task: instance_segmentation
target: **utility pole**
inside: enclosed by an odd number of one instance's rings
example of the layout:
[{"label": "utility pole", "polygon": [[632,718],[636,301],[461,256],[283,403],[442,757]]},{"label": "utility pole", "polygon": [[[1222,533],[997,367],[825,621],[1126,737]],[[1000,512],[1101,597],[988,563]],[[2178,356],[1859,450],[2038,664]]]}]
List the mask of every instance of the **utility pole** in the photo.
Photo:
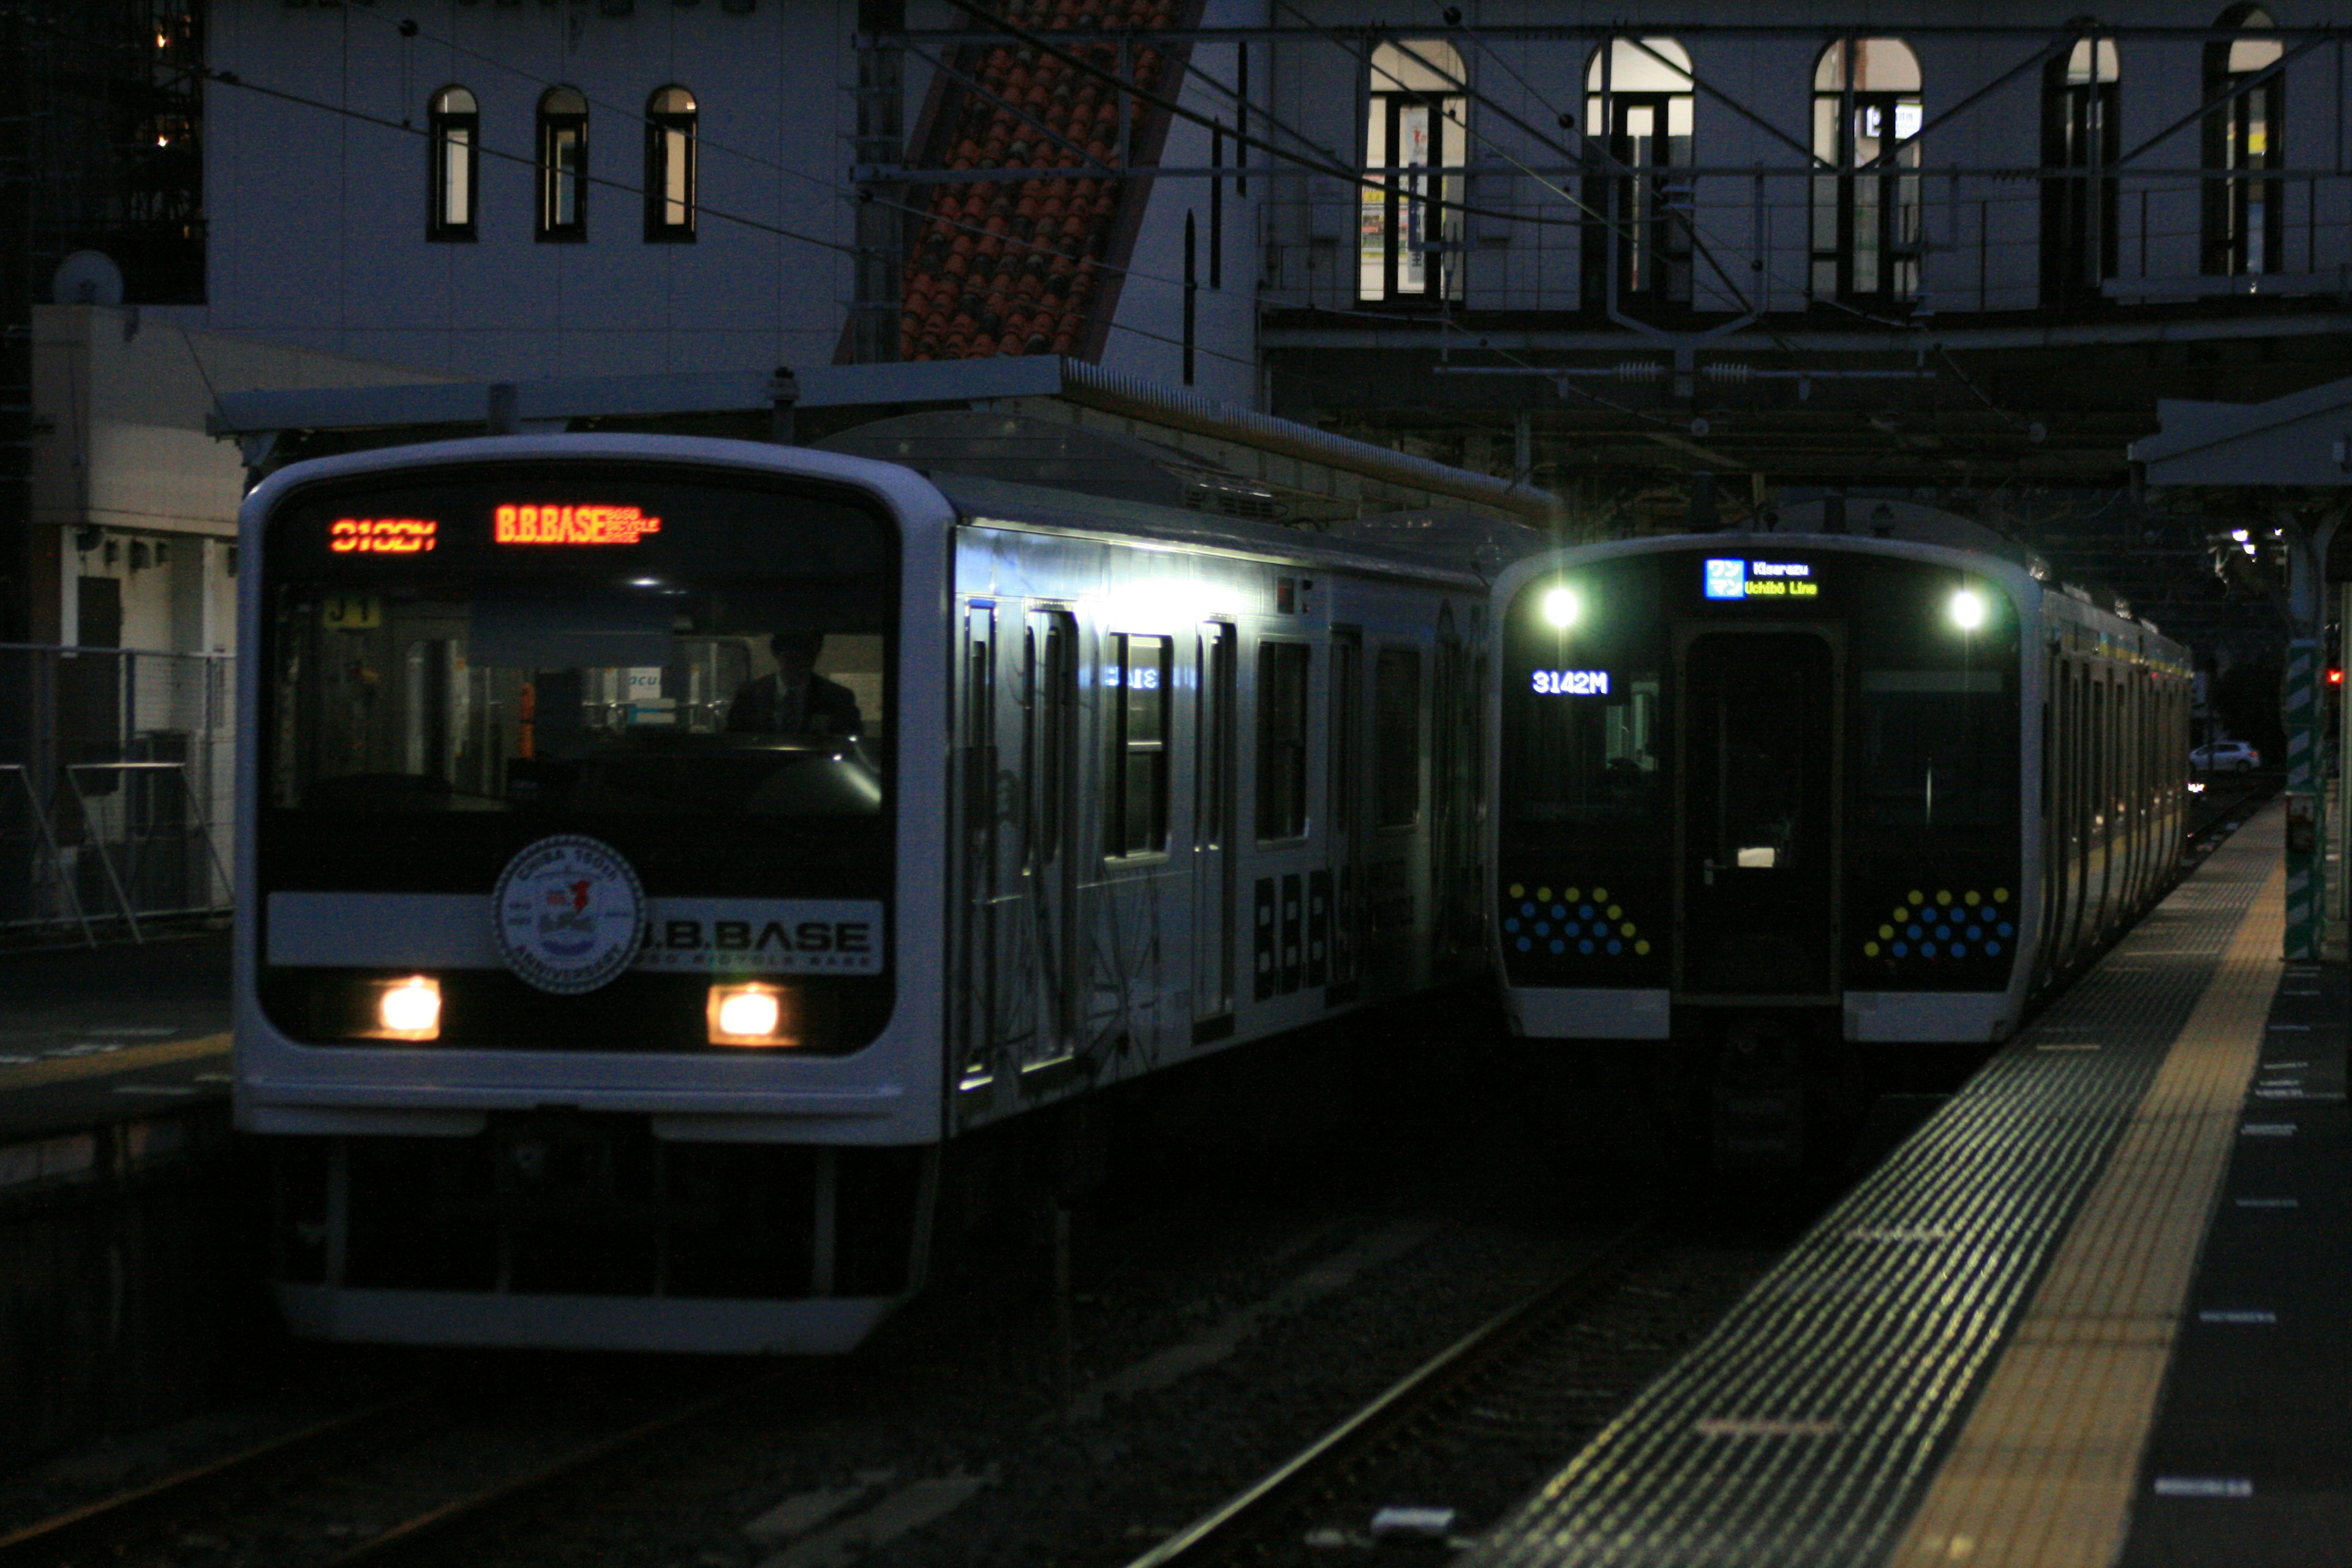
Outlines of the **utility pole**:
[{"label": "utility pole", "polygon": [[905,184],[895,177],[904,159],[903,83],[905,0],[858,0],[856,120],[857,205],[855,209],[855,264],[851,348],[854,363],[888,363],[898,361],[903,306],[903,273],[906,228]]}]

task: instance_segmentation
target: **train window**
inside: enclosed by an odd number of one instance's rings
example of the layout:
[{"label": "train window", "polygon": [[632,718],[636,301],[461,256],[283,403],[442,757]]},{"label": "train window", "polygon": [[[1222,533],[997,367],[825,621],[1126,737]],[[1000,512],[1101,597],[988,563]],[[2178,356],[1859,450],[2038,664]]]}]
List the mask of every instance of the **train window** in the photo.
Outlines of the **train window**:
[{"label": "train window", "polygon": [[1106,857],[1113,858],[1164,852],[1168,842],[1169,783],[1166,717],[1170,685],[1170,638],[1120,634],[1109,637],[1110,654],[1104,669],[1108,757],[1104,801]]},{"label": "train window", "polygon": [[1376,826],[1384,828],[1410,826],[1418,820],[1421,808],[1423,737],[1421,721],[1421,655],[1417,649],[1391,647],[1381,649],[1376,668],[1374,728]]},{"label": "train window", "polygon": [[1859,802],[1863,821],[1878,827],[1990,827],[2002,824],[2016,807],[2010,796],[2015,743],[2012,699],[2001,671],[1978,669],[1865,669],[1860,675],[1862,763]]},{"label": "train window", "polygon": [[1307,833],[1308,699],[1311,648],[1306,644],[1269,640],[1260,643],[1256,693],[1258,704],[1256,834],[1261,841],[1296,837]]},{"label": "train window", "polygon": [[1663,800],[1661,682],[1655,671],[1616,671],[1606,690],[1577,696],[1526,689],[1509,694],[1517,714],[1507,731],[1516,742],[1506,761],[1506,795],[1517,820],[1528,825],[1597,827],[1649,821]]}]

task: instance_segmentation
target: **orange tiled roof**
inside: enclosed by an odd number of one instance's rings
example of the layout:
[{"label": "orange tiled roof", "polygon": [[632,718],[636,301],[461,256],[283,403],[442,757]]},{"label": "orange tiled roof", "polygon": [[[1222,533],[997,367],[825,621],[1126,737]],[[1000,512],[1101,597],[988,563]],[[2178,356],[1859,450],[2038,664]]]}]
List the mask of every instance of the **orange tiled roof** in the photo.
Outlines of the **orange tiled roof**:
[{"label": "orange tiled roof", "polygon": [[[1046,137],[1024,120],[942,75],[935,78],[915,159],[918,168],[1035,168],[1038,177],[1023,181],[922,186],[906,271],[899,357],[913,361],[1013,354],[1083,354],[1094,349],[1096,320],[1115,298],[1119,221],[1130,182],[1087,174],[1078,153]],[[1033,117],[1101,166],[1119,167],[1118,89],[1047,55],[1010,40],[1006,45],[966,47],[950,60],[955,69]],[[1033,32],[1165,27],[1199,0],[1009,0],[1005,18]],[[1165,133],[1165,110],[1130,102],[1127,166],[1149,166]],[[1143,90],[1156,89],[1169,65],[1165,50],[1146,45],[1132,47],[1133,79]],[[1056,44],[1108,71],[1118,69],[1118,46],[1055,37]]]}]

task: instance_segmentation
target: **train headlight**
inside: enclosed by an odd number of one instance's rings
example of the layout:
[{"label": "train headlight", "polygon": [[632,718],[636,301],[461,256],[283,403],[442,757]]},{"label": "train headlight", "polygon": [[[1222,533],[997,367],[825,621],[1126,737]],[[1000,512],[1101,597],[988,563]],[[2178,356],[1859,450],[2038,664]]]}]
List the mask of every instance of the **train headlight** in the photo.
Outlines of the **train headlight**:
[{"label": "train headlight", "polygon": [[1948,610],[1952,622],[1963,631],[1973,631],[1982,626],[1987,619],[1988,608],[1984,596],[1973,590],[1962,589],[1955,592],[1948,603]]},{"label": "train headlight", "polygon": [[380,990],[375,1001],[375,1037],[411,1040],[431,1040],[438,1037],[441,1008],[440,989],[436,979],[418,974],[388,984]]},{"label": "train headlight", "polygon": [[709,1042],[715,1045],[756,1046],[788,1046],[797,1044],[797,1018],[793,995],[772,984],[717,984],[710,987],[707,1011]]},{"label": "train headlight", "polygon": [[1580,616],[1582,606],[1580,597],[1574,590],[1566,586],[1556,586],[1544,595],[1540,603],[1540,612],[1547,622],[1557,628],[1565,629],[1575,625]]}]

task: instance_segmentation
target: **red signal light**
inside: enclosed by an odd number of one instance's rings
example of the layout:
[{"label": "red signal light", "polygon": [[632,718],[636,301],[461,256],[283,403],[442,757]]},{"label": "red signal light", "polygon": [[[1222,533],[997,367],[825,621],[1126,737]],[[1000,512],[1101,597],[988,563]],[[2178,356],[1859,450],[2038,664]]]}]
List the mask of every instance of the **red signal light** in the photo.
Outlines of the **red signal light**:
[{"label": "red signal light", "polygon": [[2328,684],[2332,686],[2342,686],[2344,679],[2344,670],[2339,668],[2330,668],[2326,672],[2326,679]]}]

